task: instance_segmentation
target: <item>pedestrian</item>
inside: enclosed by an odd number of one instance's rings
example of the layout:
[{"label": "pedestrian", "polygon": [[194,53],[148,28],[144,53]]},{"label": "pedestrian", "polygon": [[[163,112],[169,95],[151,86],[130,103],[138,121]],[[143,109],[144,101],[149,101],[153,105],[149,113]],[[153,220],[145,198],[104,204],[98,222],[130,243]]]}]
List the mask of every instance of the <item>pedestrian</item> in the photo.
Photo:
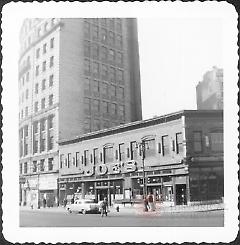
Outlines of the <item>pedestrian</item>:
[{"label": "pedestrian", "polygon": [[148,197],[148,201],[150,209],[150,211],[155,211],[154,202],[153,197],[151,193],[149,193]]},{"label": "pedestrian", "polygon": [[144,211],[147,212],[148,210],[149,205],[148,204],[148,200],[145,196],[144,201]]},{"label": "pedestrian", "polygon": [[74,202],[74,193],[71,200],[71,204],[75,203]]},{"label": "pedestrian", "polygon": [[43,206],[45,209],[46,205],[46,200],[44,196],[43,201]]},{"label": "pedestrian", "polygon": [[64,207],[66,207],[67,203],[67,199],[65,197],[63,201]]},{"label": "pedestrian", "polygon": [[108,204],[107,198],[105,197],[103,201],[103,203],[102,201],[100,205],[101,217],[103,217],[105,213],[105,216],[107,216]]}]

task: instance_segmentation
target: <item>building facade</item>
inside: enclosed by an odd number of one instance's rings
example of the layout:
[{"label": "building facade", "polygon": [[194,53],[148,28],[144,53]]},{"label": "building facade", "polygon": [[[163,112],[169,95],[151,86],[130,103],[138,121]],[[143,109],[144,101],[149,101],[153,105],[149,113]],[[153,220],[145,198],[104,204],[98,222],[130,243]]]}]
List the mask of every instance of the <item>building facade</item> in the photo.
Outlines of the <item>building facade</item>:
[{"label": "building facade", "polygon": [[50,202],[46,205],[52,206],[58,204],[58,154],[59,148],[57,142],[65,138],[74,137],[98,130],[142,119],[139,62],[137,30],[136,19],[103,18],[99,19],[53,19],[26,19],[23,24],[20,33],[19,82],[19,132],[20,172],[20,204],[26,204],[33,203],[37,205],[45,198]]},{"label": "building facade", "polygon": [[87,135],[59,142],[59,199],[61,204],[64,199],[70,200],[73,195],[83,198],[92,198],[101,201],[106,195],[110,202],[131,200],[138,201],[142,200],[144,193],[153,193],[157,201],[161,200],[168,204],[188,204],[192,202],[221,199],[224,195],[223,190],[223,112],[218,110],[204,111],[182,111],[147,120],[127,124],[105,130],[101,130]]},{"label": "building facade", "polygon": [[215,109],[222,110],[223,108],[223,69],[220,69],[214,66],[212,70],[205,73],[201,82],[199,82],[196,88],[197,100],[197,108],[200,110],[208,110]]}]

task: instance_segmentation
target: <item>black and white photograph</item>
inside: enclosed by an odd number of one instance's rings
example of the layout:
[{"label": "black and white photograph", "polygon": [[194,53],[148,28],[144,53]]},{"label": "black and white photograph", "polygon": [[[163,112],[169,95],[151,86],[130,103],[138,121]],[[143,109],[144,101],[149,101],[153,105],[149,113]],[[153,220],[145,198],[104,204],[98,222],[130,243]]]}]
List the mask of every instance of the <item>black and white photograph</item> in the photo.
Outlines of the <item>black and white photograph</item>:
[{"label": "black and white photograph", "polygon": [[3,130],[2,190],[3,232],[5,239],[12,242],[223,242],[235,241],[238,230],[238,148],[237,95],[238,91],[237,16],[234,6],[225,2],[196,2],[188,3],[144,2],[126,3],[122,2],[63,3],[10,3],[3,7],[2,28],[3,78],[2,82]]}]

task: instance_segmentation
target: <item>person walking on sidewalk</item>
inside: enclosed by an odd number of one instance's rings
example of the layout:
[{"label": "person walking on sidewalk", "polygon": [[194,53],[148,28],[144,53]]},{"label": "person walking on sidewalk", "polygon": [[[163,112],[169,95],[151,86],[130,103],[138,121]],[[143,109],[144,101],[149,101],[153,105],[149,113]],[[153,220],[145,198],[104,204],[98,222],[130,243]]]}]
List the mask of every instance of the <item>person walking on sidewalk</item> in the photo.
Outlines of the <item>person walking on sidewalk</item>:
[{"label": "person walking on sidewalk", "polygon": [[151,193],[149,193],[148,198],[148,202],[150,207],[150,211],[155,211],[154,202],[153,197]]},{"label": "person walking on sidewalk", "polygon": [[101,215],[101,217],[103,217],[105,213],[105,216],[107,216],[108,204],[107,198],[105,197],[103,201],[100,205]]},{"label": "person walking on sidewalk", "polygon": [[148,210],[148,208],[149,206],[147,197],[145,197],[144,200],[144,211],[147,212]]}]

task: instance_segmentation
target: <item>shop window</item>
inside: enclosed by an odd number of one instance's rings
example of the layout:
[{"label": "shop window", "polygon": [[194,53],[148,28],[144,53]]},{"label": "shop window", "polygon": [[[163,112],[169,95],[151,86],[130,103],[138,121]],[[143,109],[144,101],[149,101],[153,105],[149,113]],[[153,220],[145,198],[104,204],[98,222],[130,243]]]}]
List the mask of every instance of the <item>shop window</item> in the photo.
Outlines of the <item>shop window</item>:
[{"label": "shop window", "polygon": [[45,163],[45,159],[41,159],[40,162],[40,170],[41,172],[44,171],[45,167],[44,165]]},{"label": "shop window", "polygon": [[124,143],[120,144],[119,145],[119,159],[120,161],[124,161],[125,159],[125,148]]},{"label": "shop window", "polygon": [[114,158],[113,153],[113,147],[104,147],[103,151],[104,157],[104,163],[109,163],[113,162]]},{"label": "shop window", "polygon": [[48,158],[48,171],[52,171],[53,169],[53,158]]},{"label": "shop window", "polygon": [[84,150],[84,164],[86,167],[89,163],[89,150]]},{"label": "shop window", "polygon": [[193,148],[194,152],[202,152],[202,132],[200,131],[194,131],[193,134]]},{"label": "shop window", "polygon": [[211,132],[210,135],[210,140],[211,150],[215,152],[223,152],[223,132]]},{"label": "shop window", "polygon": [[134,142],[130,142],[130,156],[131,160],[136,159],[137,159],[138,152],[137,151],[137,145],[136,141],[132,141]]},{"label": "shop window", "polygon": [[163,156],[169,155],[170,150],[169,141],[169,136],[167,135],[163,136],[162,137],[162,152]]},{"label": "shop window", "polygon": [[67,167],[70,168],[70,166],[72,163],[72,155],[73,154],[69,153],[67,155]]},{"label": "shop window", "polygon": [[176,153],[178,154],[182,152],[183,152],[183,138],[182,133],[176,133]]}]

